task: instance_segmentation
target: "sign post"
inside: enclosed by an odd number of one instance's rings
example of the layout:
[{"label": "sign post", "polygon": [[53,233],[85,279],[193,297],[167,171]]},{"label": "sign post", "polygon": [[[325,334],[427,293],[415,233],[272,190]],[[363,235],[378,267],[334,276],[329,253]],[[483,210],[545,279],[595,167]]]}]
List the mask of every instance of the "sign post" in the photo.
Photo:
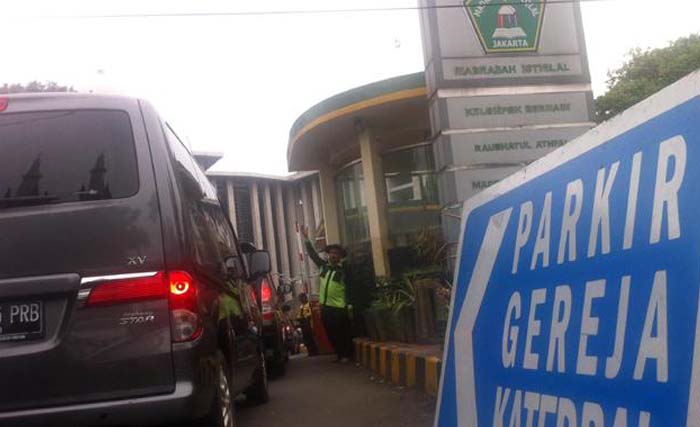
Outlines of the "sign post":
[{"label": "sign post", "polygon": [[700,427],[700,167],[700,76],[697,72],[477,195],[465,202],[436,426],[503,427]]}]

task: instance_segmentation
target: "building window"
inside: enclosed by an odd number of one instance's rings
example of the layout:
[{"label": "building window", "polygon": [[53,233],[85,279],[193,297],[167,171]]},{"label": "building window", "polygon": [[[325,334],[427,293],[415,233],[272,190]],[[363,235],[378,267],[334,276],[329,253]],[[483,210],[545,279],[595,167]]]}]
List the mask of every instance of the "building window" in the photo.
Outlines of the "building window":
[{"label": "building window", "polygon": [[336,177],[336,194],[338,206],[341,243],[348,249],[350,262],[353,273],[353,283],[357,286],[351,286],[348,290],[350,299],[362,306],[364,300],[368,306],[367,287],[374,282],[374,268],[371,243],[369,236],[369,225],[365,192],[362,162],[358,162],[341,170]]},{"label": "building window", "polygon": [[361,161],[341,170],[336,177],[336,187],[340,218],[341,237],[342,243],[350,248],[369,245],[369,227],[366,202],[364,188],[364,181]]},{"label": "building window", "polygon": [[385,154],[382,158],[386,184],[388,227],[389,237],[393,247],[403,247],[410,246],[414,241],[416,236],[424,230],[439,229],[440,225],[440,209],[437,184],[437,177],[434,170],[434,161],[431,147],[426,145],[393,152]]}]

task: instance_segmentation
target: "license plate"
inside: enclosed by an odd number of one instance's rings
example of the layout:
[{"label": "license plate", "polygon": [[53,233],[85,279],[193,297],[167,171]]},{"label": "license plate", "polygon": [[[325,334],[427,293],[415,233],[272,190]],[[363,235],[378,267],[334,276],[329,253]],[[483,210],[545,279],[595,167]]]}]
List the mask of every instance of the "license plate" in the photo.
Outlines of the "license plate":
[{"label": "license plate", "polygon": [[43,304],[39,301],[27,301],[25,302],[0,302],[0,342],[19,341],[38,339],[43,338],[44,334]]}]

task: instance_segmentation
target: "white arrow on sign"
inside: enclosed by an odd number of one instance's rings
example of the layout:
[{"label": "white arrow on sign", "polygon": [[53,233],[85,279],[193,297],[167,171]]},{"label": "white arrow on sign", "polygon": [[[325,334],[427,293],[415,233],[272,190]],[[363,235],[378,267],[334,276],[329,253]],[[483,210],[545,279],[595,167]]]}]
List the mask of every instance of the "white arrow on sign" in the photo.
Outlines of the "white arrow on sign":
[{"label": "white arrow on sign", "polygon": [[478,427],[476,399],[473,339],[473,331],[484,296],[512,213],[512,207],[492,216],[489,221],[476,261],[456,328],[454,338],[455,350],[456,390],[458,425],[468,427]]}]

